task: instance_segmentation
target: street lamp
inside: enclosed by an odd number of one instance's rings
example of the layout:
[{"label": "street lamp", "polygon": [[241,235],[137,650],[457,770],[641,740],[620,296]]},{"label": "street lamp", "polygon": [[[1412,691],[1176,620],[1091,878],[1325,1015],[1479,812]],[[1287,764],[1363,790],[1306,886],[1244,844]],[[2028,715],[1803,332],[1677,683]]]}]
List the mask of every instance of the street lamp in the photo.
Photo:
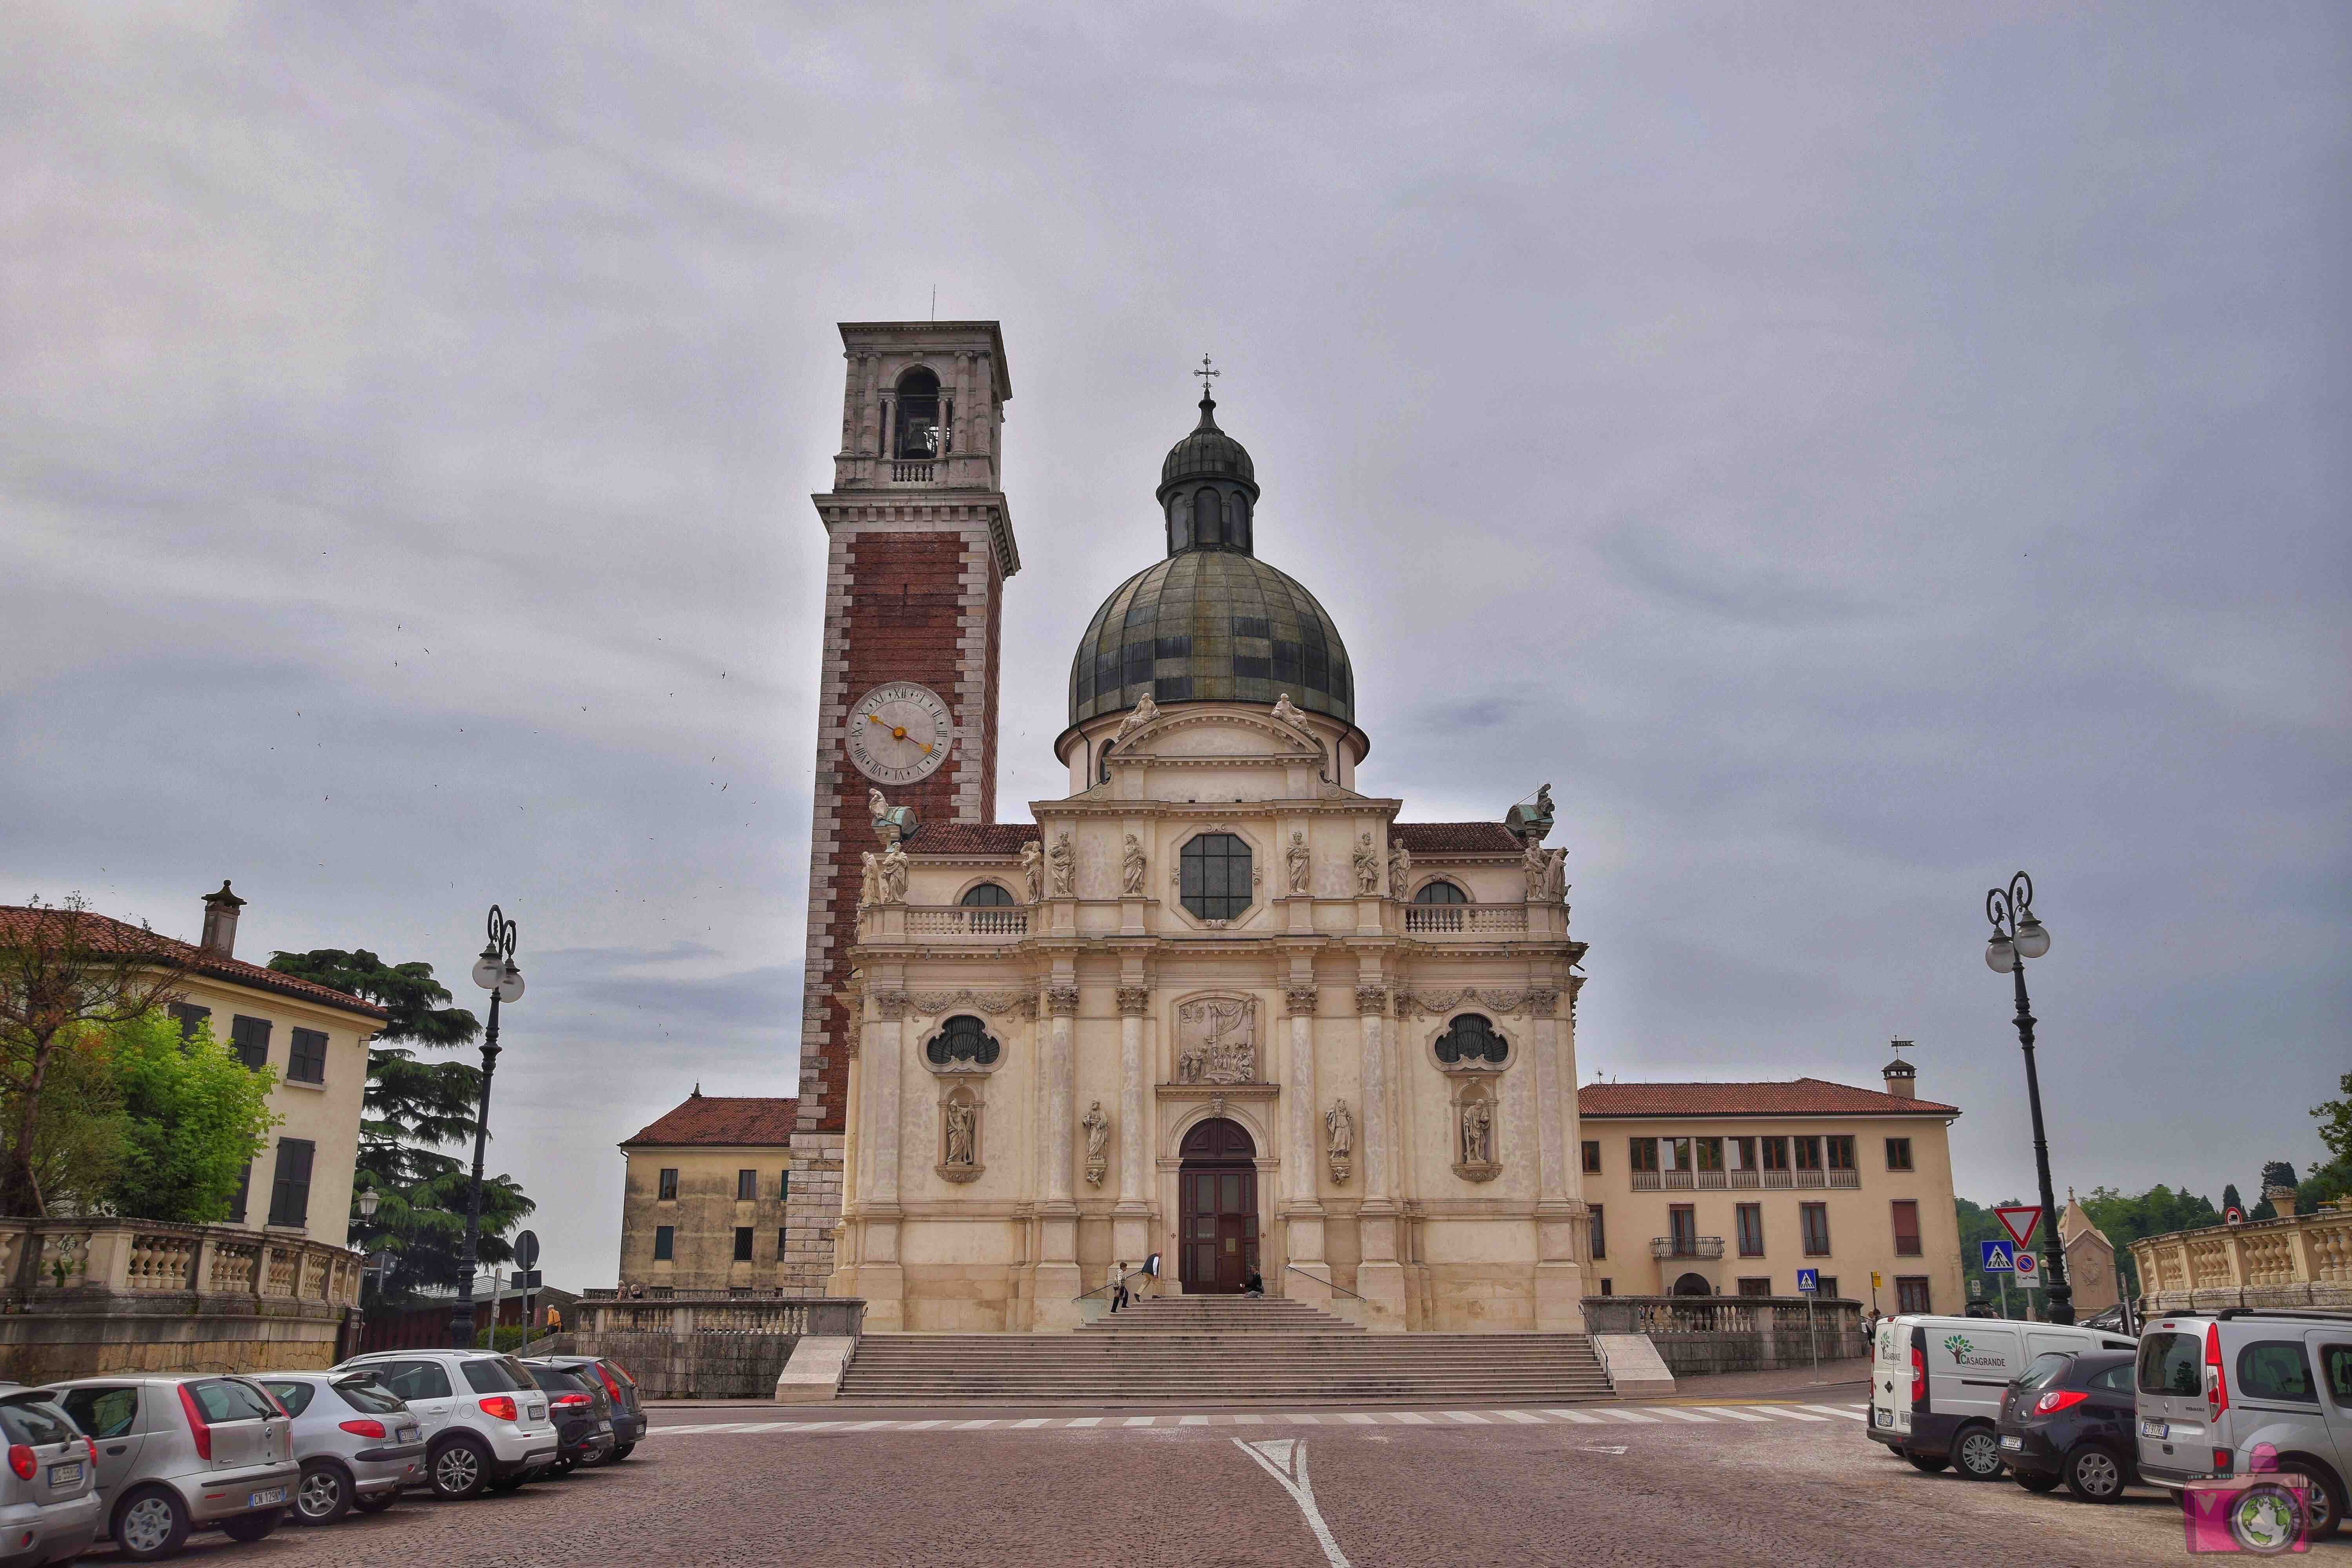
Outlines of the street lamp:
[{"label": "street lamp", "polygon": [[2005,889],[1990,889],[1986,897],[1986,912],[1993,929],[1984,955],[1990,969],[2013,976],[2016,1011],[2014,1021],[2024,1057],[2041,1205],[2048,1236],[2045,1295],[2050,1321],[2071,1326],[2074,1319],[2063,1248],[2057,1239],[2057,1218],[2034,1052],[2034,1018],[2031,1012],[2024,975],[2025,962],[2042,957],[2050,950],[2050,934],[2032,911],[2032,886],[2030,877],[2021,870]]},{"label": "street lamp", "polygon": [[452,1347],[470,1350],[474,1337],[473,1286],[477,1268],[488,1112],[499,1046],[499,1004],[519,1001],[524,991],[523,977],[513,961],[518,928],[493,904],[488,914],[488,942],[472,968],[473,980],[491,996],[482,1050],[483,1064],[472,1172],[459,1270],[461,1299],[451,1308]]}]

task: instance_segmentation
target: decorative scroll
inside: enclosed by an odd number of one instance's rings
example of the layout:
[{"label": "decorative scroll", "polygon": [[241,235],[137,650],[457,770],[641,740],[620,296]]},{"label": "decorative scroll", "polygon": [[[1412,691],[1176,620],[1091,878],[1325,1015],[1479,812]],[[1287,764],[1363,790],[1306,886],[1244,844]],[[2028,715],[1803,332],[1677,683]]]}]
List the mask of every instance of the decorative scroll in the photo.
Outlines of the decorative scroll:
[{"label": "decorative scroll", "polygon": [[[1544,989],[1517,990],[1465,988],[1455,993],[1423,993],[1399,992],[1398,1009],[1401,1016],[1440,1016],[1465,1006],[1478,1005],[1496,1013],[1507,1014],[1531,1010],[1542,1012],[1557,1002],[1557,992]],[[1548,998],[1539,1007],[1538,998]]]},{"label": "decorative scroll", "polygon": [[970,1010],[993,1016],[1008,1015],[1034,1017],[1036,1006],[1034,994],[1027,992],[980,992],[965,989],[949,993],[908,993],[905,1001],[917,1015],[936,1016],[954,1011]]}]

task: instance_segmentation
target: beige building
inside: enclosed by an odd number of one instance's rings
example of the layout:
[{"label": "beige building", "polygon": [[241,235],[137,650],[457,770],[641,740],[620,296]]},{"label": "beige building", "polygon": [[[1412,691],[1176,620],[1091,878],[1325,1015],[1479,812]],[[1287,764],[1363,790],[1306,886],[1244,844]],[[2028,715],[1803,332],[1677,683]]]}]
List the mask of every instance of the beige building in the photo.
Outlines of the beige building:
[{"label": "beige building", "polygon": [[781,1271],[792,1248],[786,1228],[790,1182],[790,1143],[798,1109],[793,1099],[703,1096],[698,1086],[687,1100],[622,1143],[625,1167],[619,1285],[623,1295],[667,1296],[677,1290],[771,1292],[785,1283]]},{"label": "beige building", "polygon": [[[268,1104],[277,1120],[266,1152],[248,1168],[227,1224],[343,1247],[347,1242],[370,1043],[386,1021],[383,1009],[342,992],[238,959],[235,952],[241,900],[226,883],[205,898],[201,939],[191,945],[108,917],[84,914],[89,942],[135,951],[158,951],[184,967],[170,1010],[186,1035],[204,1026],[251,1068],[274,1068],[278,1077]],[[15,921],[35,918],[27,910],[0,910]]]},{"label": "beige building", "polygon": [[1596,1083],[1580,1089],[1581,1173],[1590,1215],[1590,1268],[1596,1295],[1796,1295],[1800,1268],[1817,1269],[1821,1291],[1895,1310],[1958,1313],[1966,1307],[1947,1129],[1958,1109],[1915,1097],[1913,1068],[1898,1059],[1885,1068],[1884,1092],[1814,1079],[1750,1083]]}]

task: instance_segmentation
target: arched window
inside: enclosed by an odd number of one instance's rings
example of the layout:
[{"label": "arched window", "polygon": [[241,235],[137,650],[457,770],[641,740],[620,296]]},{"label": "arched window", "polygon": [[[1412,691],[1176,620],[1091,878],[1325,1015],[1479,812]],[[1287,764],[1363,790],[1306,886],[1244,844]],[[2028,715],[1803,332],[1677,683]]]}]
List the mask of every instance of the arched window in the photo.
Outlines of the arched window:
[{"label": "arched window", "polygon": [[940,384],[937,375],[927,368],[918,367],[907,371],[899,379],[897,389],[897,434],[894,455],[898,459],[922,459],[936,457],[944,450],[944,437],[940,426]]},{"label": "arched window", "polygon": [[1413,894],[1412,901],[1417,905],[1455,905],[1465,904],[1471,901],[1464,891],[1454,883],[1441,879],[1426,883]]},{"label": "arched window", "polygon": [[1246,911],[1253,901],[1253,870],[1251,851],[1246,841],[1233,834],[1213,833],[1196,836],[1184,845],[1180,855],[1180,897],[1184,908],[1197,918],[1207,920],[1230,920]]},{"label": "arched window", "polygon": [[967,890],[959,902],[962,907],[976,908],[1011,907],[1017,902],[1009,890],[996,882],[982,882]]},{"label": "arched window", "polygon": [[1245,495],[1236,491],[1227,495],[1225,511],[1225,538],[1228,544],[1245,552],[1251,549],[1249,502]]},{"label": "arched window", "polygon": [[1203,546],[1215,546],[1223,542],[1222,499],[1214,489],[1204,487],[1194,493],[1192,503],[1192,529],[1195,543]]},{"label": "arched window", "polygon": [[982,1067],[993,1067],[1002,1053],[999,1043],[987,1034],[980,1017],[958,1015],[946,1020],[940,1034],[926,1045],[926,1057],[934,1067],[944,1067],[953,1063],[968,1063]]},{"label": "arched window", "polygon": [[1187,499],[1180,495],[1171,498],[1168,504],[1169,546],[1171,554],[1189,549],[1192,543],[1191,507]]},{"label": "arched window", "polygon": [[1465,1062],[1503,1067],[1508,1057],[1507,1042],[1492,1029],[1491,1020],[1482,1015],[1467,1014],[1452,1018],[1448,1030],[1435,1040],[1433,1051],[1440,1062],[1449,1068]]},{"label": "arched window", "polygon": [[1114,743],[1107,741],[1103,745],[1098,759],[1097,783],[1109,783],[1110,775],[1109,763]]}]

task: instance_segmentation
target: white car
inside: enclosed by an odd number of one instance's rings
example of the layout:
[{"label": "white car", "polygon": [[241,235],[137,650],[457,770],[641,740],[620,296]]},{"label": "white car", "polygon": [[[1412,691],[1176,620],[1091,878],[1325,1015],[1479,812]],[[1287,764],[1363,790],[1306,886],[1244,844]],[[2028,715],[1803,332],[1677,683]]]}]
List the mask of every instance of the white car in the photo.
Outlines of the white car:
[{"label": "white car", "polygon": [[2008,1384],[2041,1354],[2100,1350],[2132,1351],[2137,1342],[2117,1332],[2077,1327],[1992,1319],[1900,1314],[1880,1321],[1873,1336],[1872,1400],[1865,1436],[1900,1454],[1924,1472],[1952,1468],[1970,1480],[1996,1480],[2004,1469],[1996,1426]]},{"label": "white car", "polygon": [[293,1518],[310,1525],[332,1523],[354,1508],[372,1514],[394,1504],[404,1488],[423,1482],[426,1452],[421,1425],[402,1402],[386,1392],[366,1373],[288,1373],[257,1374],[256,1379],[284,1406],[293,1420],[294,1452],[302,1472],[293,1501]]},{"label": "white car", "polygon": [[396,1399],[403,1400],[421,1428],[426,1447],[425,1479],[437,1498],[451,1500],[472,1498],[484,1490],[508,1491],[552,1468],[559,1455],[559,1433],[550,1415],[548,1397],[513,1356],[472,1351],[407,1350],[374,1352],[350,1359],[333,1369],[337,1373],[364,1372]]}]

